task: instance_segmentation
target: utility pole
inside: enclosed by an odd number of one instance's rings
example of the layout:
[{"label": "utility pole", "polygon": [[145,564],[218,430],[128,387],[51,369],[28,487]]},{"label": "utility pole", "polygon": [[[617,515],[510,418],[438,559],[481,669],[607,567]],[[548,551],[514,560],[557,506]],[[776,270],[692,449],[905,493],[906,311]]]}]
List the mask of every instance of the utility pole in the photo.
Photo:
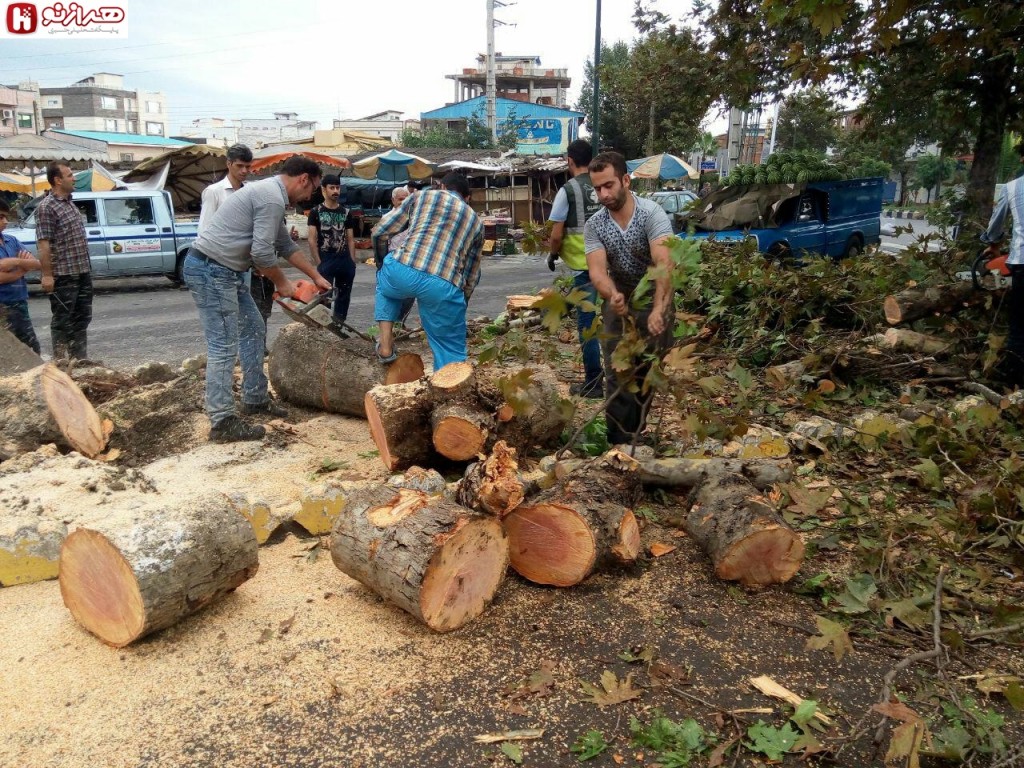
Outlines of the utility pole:
[{"label": "utility pole", "polygon": [[601,0],[596,0],[595,42],[593,72],[593,118],[591,128],[591,143],[595,154],[600,151],[600,141],[599,130],[600,124],[599,115],[600,93],[600,79],[599,74],[601,47]]},{"label": "utility pole", "polygon": [[492,143],[497,145],[496,94],[495,27],[494,11],[496,0],[486,0],[487,8],[487,48],[486,71],[486,120]]}]

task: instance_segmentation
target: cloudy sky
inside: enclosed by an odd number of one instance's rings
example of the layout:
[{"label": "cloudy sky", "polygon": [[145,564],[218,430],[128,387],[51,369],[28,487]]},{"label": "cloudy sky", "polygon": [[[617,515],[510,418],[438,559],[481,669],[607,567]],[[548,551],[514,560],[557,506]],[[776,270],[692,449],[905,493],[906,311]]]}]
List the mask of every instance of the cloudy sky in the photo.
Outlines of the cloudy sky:
[{"label": "cloudy sky", "polygon": [[[409,119],[453,100],[454,84],[443,76],[475,65],[476,55],[486,52],[486,0],[391,0],[387,2],[340,0],[312,0],[301,2],[217,0],[158,3],[129,0],[121,3],[126,12],[126,35],[109,39],[65,40],[13,38],[0,39],[0,82],[10,84],[30,78],[44,87],[64,86],[98,71],[124,74],[127,88],[163,91],[168,100],[172,132],[200,117],[270,117],[274,111],[293,111],[327,129],[334,117],[357,118],[387,109],[398,109]],[[585,61],[594,51],[595,0],[518,0],[496,10],[496,18],[508,24],[496,29],[496,50],[505,54],[539,54],[545,67],[568,69],[573,82],[569,102],[576,104]],[[602,0],[602,28],[604,41],[631,40],[636,34],[631,22],[634,0]],[[663,0],[663,7],[676,9],[689,3]]]}]

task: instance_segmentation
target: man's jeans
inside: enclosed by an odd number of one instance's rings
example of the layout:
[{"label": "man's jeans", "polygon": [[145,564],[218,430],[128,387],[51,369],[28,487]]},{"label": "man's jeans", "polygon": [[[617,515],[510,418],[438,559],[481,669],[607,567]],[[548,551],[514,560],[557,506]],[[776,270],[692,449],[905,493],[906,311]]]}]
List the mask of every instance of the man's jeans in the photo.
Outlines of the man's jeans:
[{"label": "man's jeans", "polygon": [[198,256],[192,250],[183,265],[183,275],[198,309],[207,345],[206,392],[206,411],[214,427],[235,414],[233,395],[233,373],[236,354],[240,359],[243,377],[242,388],[242,403],[257,406],[268,401],[268,381],[263,370],[266,327],[246,284],[246,272],[236,272],[217,263]]},{"label": "man's jeans", "polygon": [[41,351],[30,317],[27,301],[14,301],[16,302],[0,303],[0,327],[4,326],[17,338],[37,354]]},{"label": "man's jeans", "polygon": [[69,358],[82,360],[87,358],[87,330],[92,318],[93,289],[90,272],[70,275],[58,275],[54,277],[54,289],[49,295],[52,314],[50,330],[53,349],[54,359],[65,359]]},{"label": "man's jeans", "polygon": [[[592,328],[596,318],[596,311],[585,312],[578,305],[575,310],[582,353],[585,378],[584,387],[600,386],[603,375],[601,348],[596,328]],[[598,298],[597,292],[590,280],[588,270],[574,273],[574,287],[583,291],[587,294],[585,300],[596,306]]]}]

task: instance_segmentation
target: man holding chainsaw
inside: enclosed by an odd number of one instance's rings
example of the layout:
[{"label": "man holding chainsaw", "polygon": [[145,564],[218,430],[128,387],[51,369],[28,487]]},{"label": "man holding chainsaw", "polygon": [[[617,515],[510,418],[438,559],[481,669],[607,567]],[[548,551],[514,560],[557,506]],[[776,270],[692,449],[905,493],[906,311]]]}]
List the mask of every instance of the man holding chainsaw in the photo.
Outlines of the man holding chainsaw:
[{"label": "man holding chainsaw", "polygon": [[322,178],[319,166],[308,158],[294,156],[285,161],[280,175],[244,186],[227,197],[195,241],[185,261],[182,274],[197,306],[207,345],[206,391],[205,406],[211,422],[210,440],[218,443],[261,439],[266,432],[262,426],[248,424],[236,415],[232,391],[235,355],[240,358],[242,370],[242,414],[287,416],[287,410],[269,400],[268,381],[263,369],[266,328],[244,278],[253,266],[273,282],[278,293],[287,298],[294,294],[295,286],[277,265],[277,253],[287,254],[288,261],[308,276],[319,289],[328,290],[331,286],[294,244],[284,224],[285,206],[309,199]]},{"label": "man holding chainsaw", "polygon": [[[982,236],[982,241],[992,244],[988,247],[994,251],[993,255],[998,255],[997,243],[1004,237],[1006,215],[1012,215],[1013,223],[1008,256],[1006,264],[1010,271],[1011,286],[1007,297],[1009,312],[1009,328],[1004,357],[999,368],[1010,385],[1024,388],[1024,174],[1006,183],[1003,196],[997,203],[986,231]],[[1018,153],[1024,162],[1024,139],[1015,146]]]}]

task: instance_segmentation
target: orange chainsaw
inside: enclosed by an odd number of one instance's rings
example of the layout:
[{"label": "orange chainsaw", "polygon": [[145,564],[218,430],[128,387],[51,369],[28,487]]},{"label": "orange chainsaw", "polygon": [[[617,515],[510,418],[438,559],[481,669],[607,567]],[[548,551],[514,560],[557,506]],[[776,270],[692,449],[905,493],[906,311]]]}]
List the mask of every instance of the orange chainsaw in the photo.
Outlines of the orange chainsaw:
[{"label": "orange chainsaw", "polygon": [[959,272],[955,275],[959,280],[971,281],[976,289],[991,291],[1009,288],[1011,284],[1010,270],[1007,265],[1008,253],[1000,252],[997,245],[992,244],[980,251],[973,263],[970,271]]},{"label": "orange chainsaw", "polygon": [[275,292],[274,299],[288,317],[309,327],[326,329],[343,339],[353,335],[367,341],[373,341],[369,337],[348,325],[336,323],[330,311],[324,304],[330,295],[326,292],[321,292],[312,281],[299,280],[295,282],[295,291],[290,299],[284,298]]}]

